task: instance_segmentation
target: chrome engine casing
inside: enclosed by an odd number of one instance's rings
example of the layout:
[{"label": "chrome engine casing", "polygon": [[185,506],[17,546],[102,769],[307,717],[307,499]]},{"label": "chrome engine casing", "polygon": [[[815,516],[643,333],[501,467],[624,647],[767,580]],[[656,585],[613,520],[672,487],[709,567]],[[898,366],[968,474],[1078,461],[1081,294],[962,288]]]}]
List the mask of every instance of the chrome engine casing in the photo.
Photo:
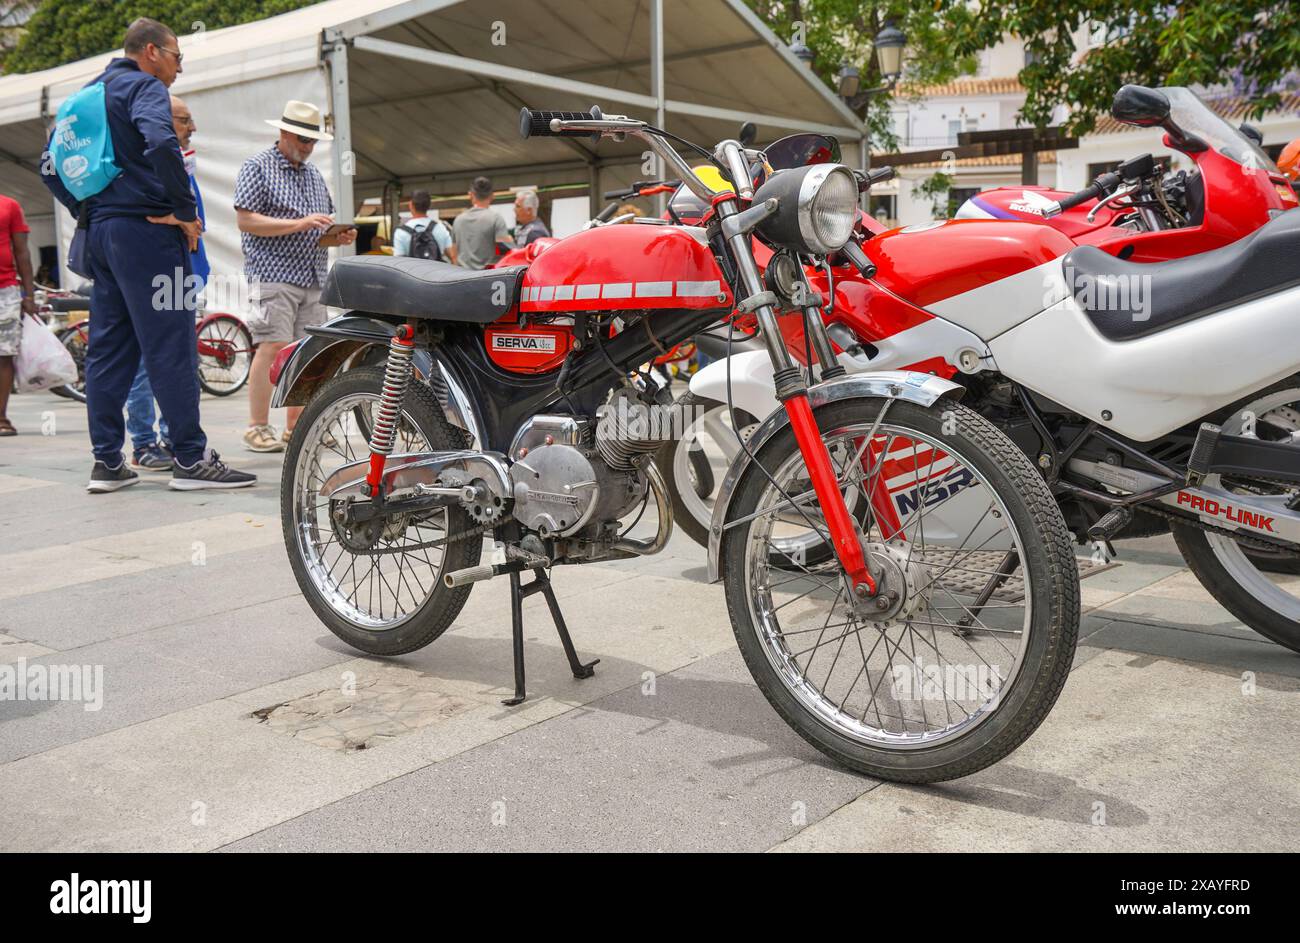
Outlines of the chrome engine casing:
[{"label": "chrome engine casing", "polygon": [[571,536],[620,518],[631,510],[645,495],[648,483],[640,469],[623,471],[610,468],[598,453],[592,440],[589,422],[568,416],[538,415],[526,422],[516,435],[509,452],[514,517],[527,528],[547,537]]}]

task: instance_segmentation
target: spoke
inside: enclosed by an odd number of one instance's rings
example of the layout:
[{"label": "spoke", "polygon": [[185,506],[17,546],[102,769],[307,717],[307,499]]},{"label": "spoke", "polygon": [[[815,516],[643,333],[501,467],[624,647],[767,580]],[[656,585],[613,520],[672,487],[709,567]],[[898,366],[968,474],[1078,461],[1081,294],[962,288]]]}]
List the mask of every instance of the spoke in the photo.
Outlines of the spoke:
[{"label": "spoke", "polygon": [[[835,603],[833,603],[824,622],[818,639],[818,643],[813,646],[812,653],[804,667],[803,672],[806,678],[810,673],[811,662],[816,655],[816,651],[827,628],[834,614],[835,608]],[[835,600],[838,600],[840,594],[838,592]],[[834,665],[833,661],[831,670],[833,671]],[[836,657],[838,659],[838,651]]]}]

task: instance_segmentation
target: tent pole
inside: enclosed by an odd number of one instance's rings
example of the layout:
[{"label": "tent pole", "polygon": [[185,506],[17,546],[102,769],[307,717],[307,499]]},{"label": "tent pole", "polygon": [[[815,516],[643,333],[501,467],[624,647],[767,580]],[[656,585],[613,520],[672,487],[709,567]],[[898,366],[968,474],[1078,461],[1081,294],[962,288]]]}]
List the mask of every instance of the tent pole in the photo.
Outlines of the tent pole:
[{"label": "tent pole", "polygon": [[[650,17],[651,91],[656,103],[656,113],[655,126],[661,128],[665,128],[665,104],[664,67],[663,0],[651,0],[649,12]],[[665,208],[665,198],[663,194],[656,194],[654,200],[654,214],[661,217]],[[655,156],[657,179],[664,179],[665,169],[662,158]]]},{"label": "tent pole", "polygon": [[[356,213],[353,189],[353,177],[356,171],[356,159],[351,140],[347,44],[340,36],[335,36],[331,44],[325,48],[324,54],[328,63],[334,138],[332,151],[335,191],[336,221],[351,223]],[[339,255],[349,255],[355,253],[355,246],[339,246]]]}]

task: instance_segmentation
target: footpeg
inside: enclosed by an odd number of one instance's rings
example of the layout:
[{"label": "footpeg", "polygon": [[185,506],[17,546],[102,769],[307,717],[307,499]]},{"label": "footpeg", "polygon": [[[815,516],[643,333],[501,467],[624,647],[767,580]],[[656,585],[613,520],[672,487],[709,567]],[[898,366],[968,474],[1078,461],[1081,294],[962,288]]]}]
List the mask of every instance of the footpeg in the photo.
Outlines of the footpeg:
[{"label": "footpeg", "polygon": [[1133,520],[1134,514],[1131,508],[1127,506],[1119,506],[1110,510],[1088,529],[1088,536],[1091,540],[1108,542],[1121,532]]},{"label": "footpeg", "polygon": [[1186,480],[1187,486],[1197,486],[1203,481],[1208,472],[1219,443],[1221,428],[1209,423],[1203,423],[1198,431],[1187,466]]}]

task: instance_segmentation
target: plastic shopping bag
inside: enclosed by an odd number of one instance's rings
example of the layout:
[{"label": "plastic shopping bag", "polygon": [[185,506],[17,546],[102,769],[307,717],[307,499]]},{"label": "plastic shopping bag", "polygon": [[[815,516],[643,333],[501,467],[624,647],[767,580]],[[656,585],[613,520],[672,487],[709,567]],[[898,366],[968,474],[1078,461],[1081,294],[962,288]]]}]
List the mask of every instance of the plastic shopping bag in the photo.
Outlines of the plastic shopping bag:
[{"label": "plastic shopping bag", "polygon": [[34,392],[73,383],[78,379],[78,371],[73,358],[50,328],[40,320],[25,313],[22,317],[22,337],[20,349],[15,362],[17,388],[19,392]]}]

